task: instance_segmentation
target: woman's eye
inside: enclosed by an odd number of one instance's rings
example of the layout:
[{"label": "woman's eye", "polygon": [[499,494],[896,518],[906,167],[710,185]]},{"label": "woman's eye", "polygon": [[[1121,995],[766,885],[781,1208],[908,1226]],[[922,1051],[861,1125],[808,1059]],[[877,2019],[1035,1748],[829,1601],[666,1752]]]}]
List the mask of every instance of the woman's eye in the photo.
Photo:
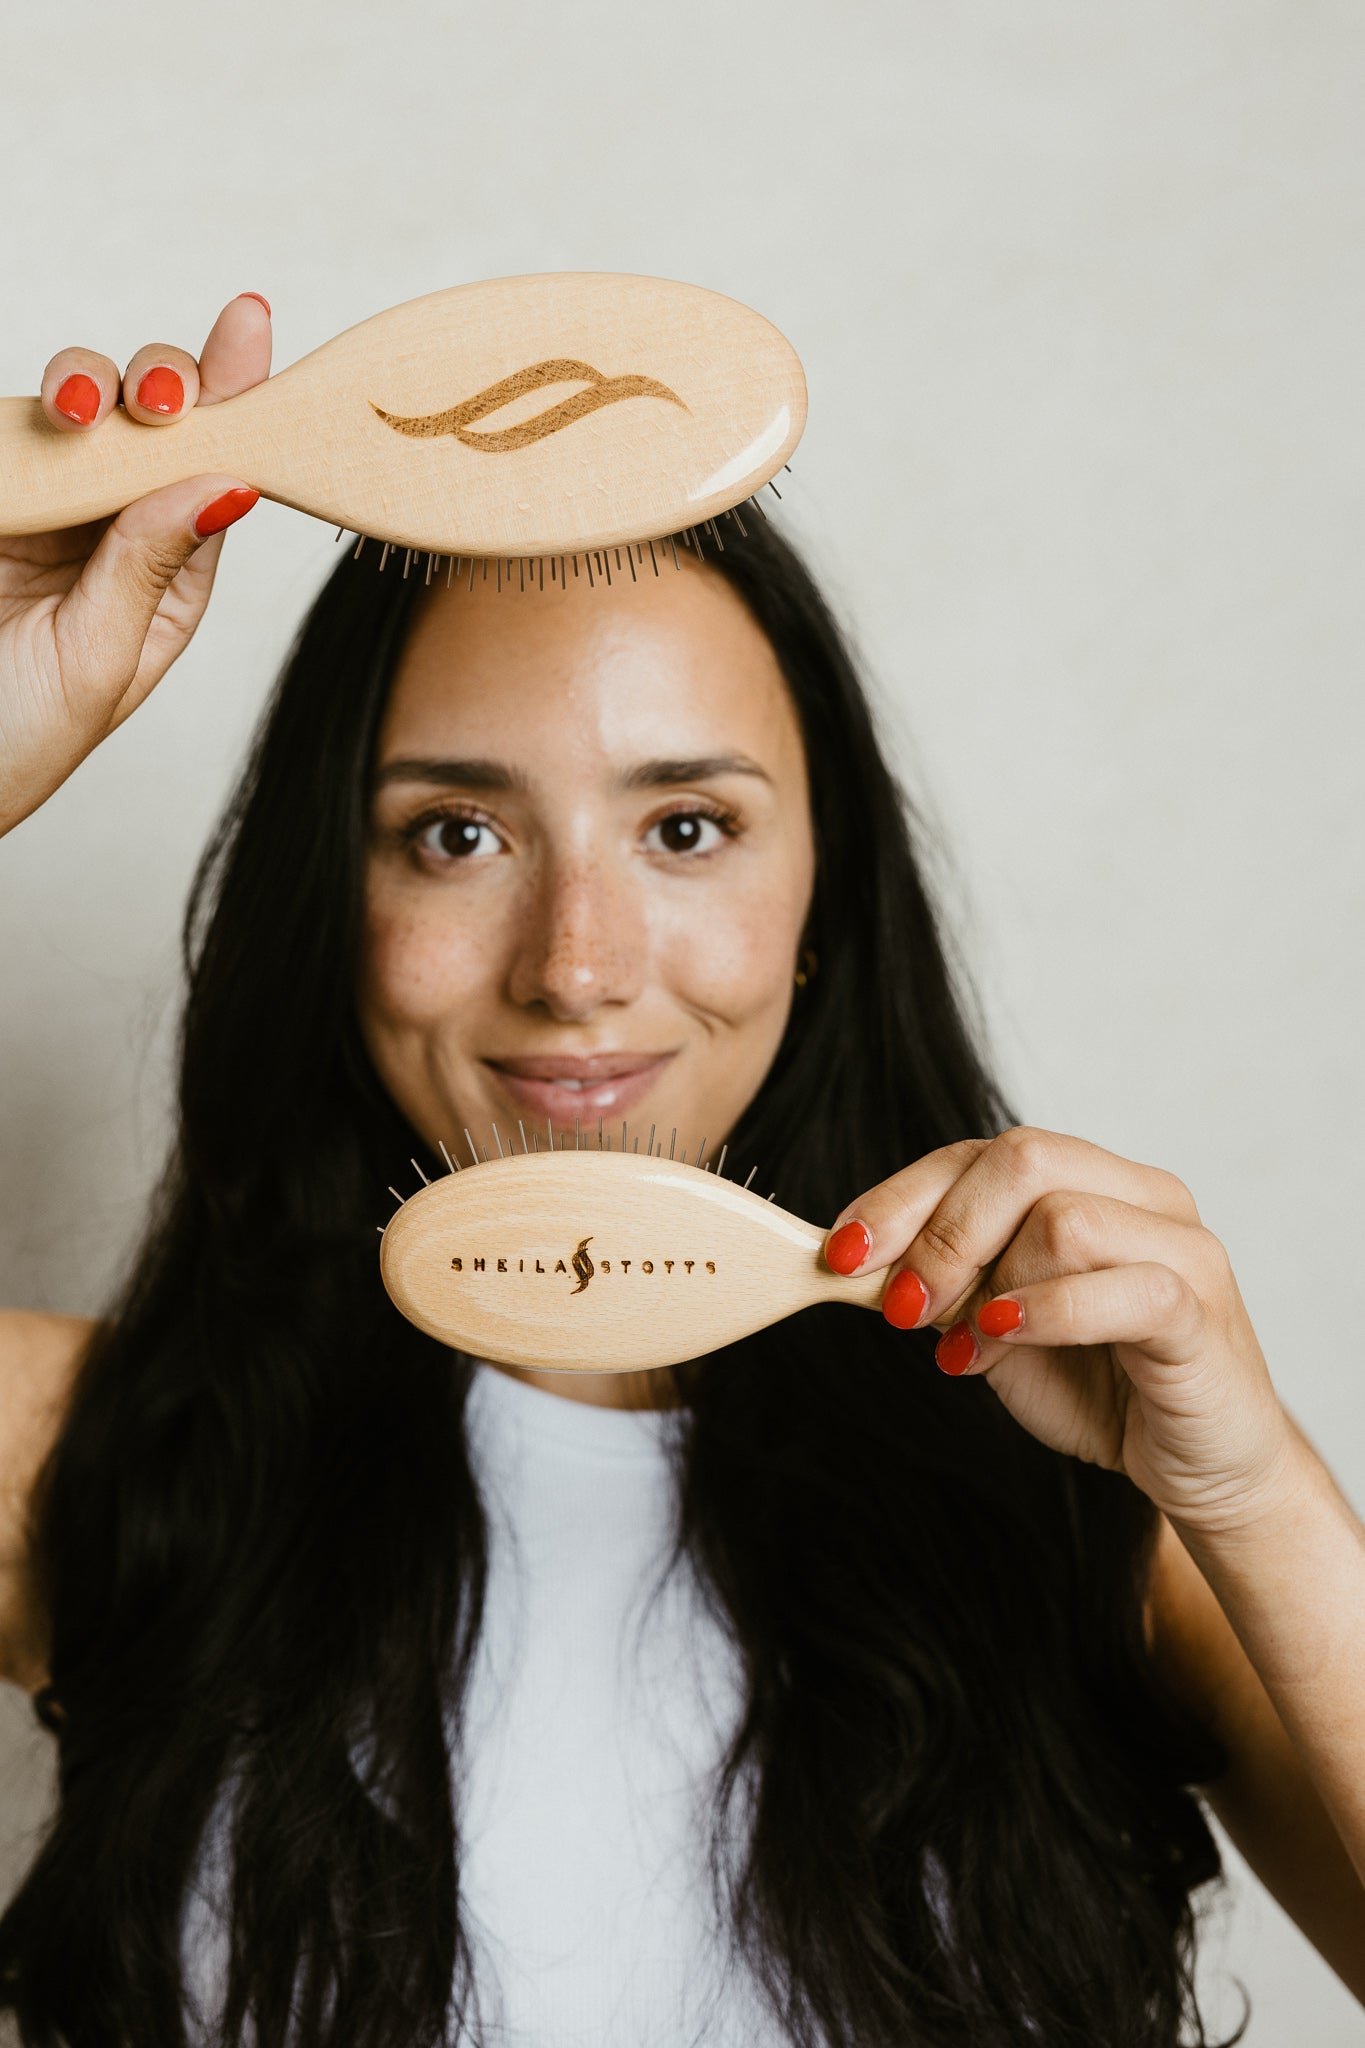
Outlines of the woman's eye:
[{"label": "woman's eye", "polygon": [[726,836],[718,820],[704,812],[679,812],[664,818],[651,827],[645,841],[655,849],[675,854],[705,853],[712,851]]},{"label": "woman's eye", "polygon": [[467,817],[447,816],[430,821],[418,834],[416,843],[422,851],[436,859],[463,859],[475,856],[483,856],[501,851],[501,842],[491,827],[479,820]]}]

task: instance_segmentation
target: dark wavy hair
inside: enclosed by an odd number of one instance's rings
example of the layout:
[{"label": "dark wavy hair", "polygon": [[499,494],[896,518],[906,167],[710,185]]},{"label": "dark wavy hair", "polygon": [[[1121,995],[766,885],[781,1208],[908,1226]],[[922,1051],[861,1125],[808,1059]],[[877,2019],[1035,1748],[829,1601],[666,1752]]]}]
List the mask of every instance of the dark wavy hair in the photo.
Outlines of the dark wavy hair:
[{"label": "dark wavy hair", "polygon": [[[184,2041],[183,1921],[207,1840],[223,1814],[228,1958],[211,2037],[272,2048],[420,2048],[478,2024],[477,1983],[459,1908],[458,1713],[486,1599],[486,1529],[462,1420],[473,1368],[402,1320],[380,1287],[375,1226],[419,1142],[379,1084],[358,1036],[354,992],[371,764],[378,724],[422,585],[362,561],[338,566],[309,613],[191,896],[177,1141],[130,1284],[91,1348],[37,1496],[34,1538],[60,1716],[60,1806],[34,1864],[0,1922],[0,1997],[30,2048],[121,2048]],[[1192,1787],[1220,1774],[1227,1754],[1162,1688],[1141,1625],[1157,1515],[1128,1480],[1049,1451],[1011,1420],[984,1379],[947,1380],[933,1367],[932,1338],[824,1306],[682,1369],[681,1539],[742,1655],[746,1689],[717,1805],[712,1872],[739,1787],[750,1787],[742,1854],[726,1885],[728,1923],[794,2045],[827,2048],[1167,2048],[1195,2028],[1192,1892],[1220,1875],[1220,1856]],[[976,1051],[914,851],[919,832],[885,762],[847,648],[799,556],[765,524],[710,559],[771,639],[805,736],[818,856],[808,942],[819,957],[768,1076],[730,1140],[792,1209],[817,1221],[925,1151],[1012,1122]]]}]

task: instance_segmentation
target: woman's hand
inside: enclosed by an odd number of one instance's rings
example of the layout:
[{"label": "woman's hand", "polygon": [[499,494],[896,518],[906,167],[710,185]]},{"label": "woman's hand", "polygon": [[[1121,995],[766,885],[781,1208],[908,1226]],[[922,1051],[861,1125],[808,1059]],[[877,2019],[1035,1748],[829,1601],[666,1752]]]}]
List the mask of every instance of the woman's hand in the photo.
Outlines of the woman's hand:
[{"label": "woman's hand", "polygon": [[[142,702],[190,640],[208,601],[225,528],[255,504],[257,493],[233,477],[203,476],[178,483],[138,499],[112,520],[46,534],[0,538],[0,834],[37,808],[95,746]],[[264,300],[246,293],[228,303],[215,323],[198,363],[181,350],[153,345],[137,351],[122,378],[112,360],[83,349],[64,349],[49,364],[42,380],[42,407],[56,431],[98,434],[102,420],[118,402],[150,431],[172,429],[193,407],[231,396],[263,380],[270,371],[270,312]]]},{"label": "woman's hand", "polygon": [[1278,1398],[1222,1245],[1202,1225],[1193,1198],[1178,1179],[1073,1138],[1021,1126],[990,1141],[969,1141],[935,1152],[877,1186],[844,1211],[826,1246],[826,1260],[838,1273],[891,1268],[882,1311],[899,1329],[952,1322],[937,1346],[938,1364],[949,1375],[985,1374],[995,1394],[1026,1429],[1053,1448],[1127,1475],[1172,1521],[1209,1532],[1245,1526],[1294,1484],[1296,1430]]}]

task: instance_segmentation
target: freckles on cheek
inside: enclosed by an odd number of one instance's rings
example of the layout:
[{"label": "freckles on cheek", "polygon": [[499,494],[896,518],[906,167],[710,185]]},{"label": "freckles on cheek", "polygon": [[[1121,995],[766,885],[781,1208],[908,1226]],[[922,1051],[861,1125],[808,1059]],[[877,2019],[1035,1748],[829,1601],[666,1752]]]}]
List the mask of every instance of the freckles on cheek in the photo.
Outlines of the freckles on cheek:
[{"label": "freckles on cheek", "polygon": [[419,918],[397,914],[372,913],[367,920],[363,958],[364,1003],[376,1020],[392,1027],[423,1024],[446,1008],[456,990],[468,986],[469,975],[450,936]]},{"label": "freckles on cheek", "polygon": [[702,930],[691,932],[671,948],[674,985],[692,1002],[736,1025],[788,1002],[791,986],[791,961],[796,937],[780,907],[756,903],[710,919]]}]

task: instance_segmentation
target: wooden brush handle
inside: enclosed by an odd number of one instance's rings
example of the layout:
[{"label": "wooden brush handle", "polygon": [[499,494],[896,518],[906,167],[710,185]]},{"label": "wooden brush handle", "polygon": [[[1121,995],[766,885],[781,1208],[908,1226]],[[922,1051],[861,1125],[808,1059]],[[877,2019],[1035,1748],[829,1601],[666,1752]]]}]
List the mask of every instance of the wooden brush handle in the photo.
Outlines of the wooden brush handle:
[{"label": "wooden brush handle", "polygon": [[260,489],[250,471],[250,436],[243,431],[237,410],[252,393],[211,406],[197,407],[173,427],[157,428],[137,424],[122,409],[115,409],[95,431],[65,433],[50,425],[37,398],[0,398],[0,474],[5,478],[0,508],[0,531],[18,535],[58,530],[115,514],[131,501],[166,485],[200,474],[228,473]]}]

